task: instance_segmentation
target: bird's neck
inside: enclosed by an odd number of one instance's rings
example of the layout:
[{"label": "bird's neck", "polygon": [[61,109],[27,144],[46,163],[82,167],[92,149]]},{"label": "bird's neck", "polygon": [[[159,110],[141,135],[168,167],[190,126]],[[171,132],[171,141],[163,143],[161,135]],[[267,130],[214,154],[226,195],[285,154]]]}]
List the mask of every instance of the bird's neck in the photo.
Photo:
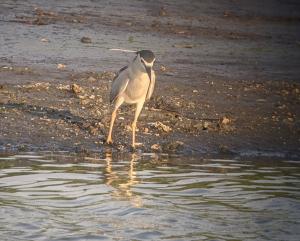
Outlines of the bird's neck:
[{"label": "bird's neck", "polygon": [[142,73],[146,72],[144,68],[140,62],[141,61],[137,58],[135,58],[133,62],[131,64],[131,68],[132,72],[136,73],[139,72],[139,73],[144,72]]}]

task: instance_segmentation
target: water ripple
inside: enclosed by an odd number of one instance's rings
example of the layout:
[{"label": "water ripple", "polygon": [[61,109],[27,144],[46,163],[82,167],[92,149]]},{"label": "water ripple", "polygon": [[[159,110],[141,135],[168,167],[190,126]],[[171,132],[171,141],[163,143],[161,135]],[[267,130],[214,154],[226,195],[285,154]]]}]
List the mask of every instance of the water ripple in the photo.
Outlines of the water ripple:
[{"label": "water ripple", "polygon": [[0,156],[0,235],[2,240],[16,239],[21,240],[96,240],[110,239],[131,240],[158,240],[162,239],[183,240],[299,240],[300,203],[300,166],[298,162],[286,160],[251,160],[246,158],[242,160],[205,159],[159,156],[152,154],[140,156],[120,157],[79,156],[65,153],[24,153],[12,156]]}]

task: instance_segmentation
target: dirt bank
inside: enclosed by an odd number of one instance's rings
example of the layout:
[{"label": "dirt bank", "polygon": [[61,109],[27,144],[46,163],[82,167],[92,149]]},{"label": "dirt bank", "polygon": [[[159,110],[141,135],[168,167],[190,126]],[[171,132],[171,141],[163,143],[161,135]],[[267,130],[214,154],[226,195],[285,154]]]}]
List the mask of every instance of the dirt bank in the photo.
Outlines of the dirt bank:
[{"label": "dirt bank", "polygon": [[139,119],[137,139],[144,144],[139,149],[146,152],[166,152],[203,154],[208,153],[223,153],[289,155],[297,158],[299,154],[299,103],[300,99],[299,40],[300,4],[269,1],[211,1],[205,4],[194,1],[161,2],[151,3],[144,1],[125,3],[116,1],[101,3],[91,1],[83,4],[76,1],[63,1],[58,4],[47,1],[27,1],[17,5],[14,1],[5,1],[0,4],[1,19],[0,28],[2,33],[0,67],[0,150],[94,150],[101,151],[108,149],[130,151],[130,123],[133,117],[133,108],[125,105],[119,114],[114,131],[114,145],[110,147],[103,144],[107,131],[111,112],[108,100],[109,88],[115,72],[133,58],[132,54],[113,52],[108,48],[151,49],[156,53],[158,61],[155,67],[157,74],[157,85],[152,100],[147,103]]}]

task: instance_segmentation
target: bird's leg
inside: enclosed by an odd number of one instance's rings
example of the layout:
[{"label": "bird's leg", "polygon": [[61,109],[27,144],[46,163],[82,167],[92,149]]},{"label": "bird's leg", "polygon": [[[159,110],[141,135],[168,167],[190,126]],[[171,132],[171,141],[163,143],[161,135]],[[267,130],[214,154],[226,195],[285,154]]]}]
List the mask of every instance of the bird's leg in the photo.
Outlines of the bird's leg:
[{"label": "bird's leg", "polygon": [[110,125],[109,132],[106,142],[107,144],[111,144],[112,142],[112,132],[115,119],[117,115],[117,111],[119,107],[120,107],[124,100],[122,99],[124,98],[119,98],[118,100],[117,98],[114,109],[112,113]]},{"label": "bird's leg", "polygon": [[116,114],[117,110],[115,109],[112,113],[110,125],[109,132],[106,142],[107,144],[111,144],[112,142],[112,131],[114,123],[116,116]]},{"label": "bird's leg", "polygon": [[137,104],[134,118],[132,125],[132,146],[134,149],[136,144],[135,140],[135,136],[136,128],[137,120],[139,116],[143,106],[144,102],[139,103]]}]

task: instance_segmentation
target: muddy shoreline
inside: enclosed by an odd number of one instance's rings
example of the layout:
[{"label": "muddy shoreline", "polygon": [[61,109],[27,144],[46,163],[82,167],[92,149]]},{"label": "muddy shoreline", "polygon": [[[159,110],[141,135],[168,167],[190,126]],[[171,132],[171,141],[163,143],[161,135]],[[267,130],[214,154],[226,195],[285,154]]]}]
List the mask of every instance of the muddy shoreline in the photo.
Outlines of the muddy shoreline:
[{"label": "muddy shoreline", "polygon": [[[13,1],[5,1],[0,4],[1,14],[0,29],[5,35],[1,39],[0,78],[0,152],[40,150],[55,151],[104,152],[108,150],[116,152],[130,152],[130,124],[133,117],[132,106],[124,106],[119,113],[113,134],[115,143],[110,147],[104,144],[108,128],[111,110],[108,99],[109,90],[114,74],[132,58],[132,54],[113,52],[108,48],[151,49],[156,53],[158,61],[156,65],[157,83],[153,98],[146,104],[138,123],[137,141],[144,143],[137,151],[197,155],[258,155],[288,157],[299,159],[300,148],[299,110],[300,96],[299,41],[300,37],[299,24],[299,3],[262,3],[250,1],[197,3],[197,1],[152,3],[141,1],[126,4],[115,1],[107,3],[66,1],[56,4],[45,1],[27,1],[18,5]],[[137,12],[135,18],[130,17],[132,12]],[[84,36],[90,41],[81,41]]]}]

